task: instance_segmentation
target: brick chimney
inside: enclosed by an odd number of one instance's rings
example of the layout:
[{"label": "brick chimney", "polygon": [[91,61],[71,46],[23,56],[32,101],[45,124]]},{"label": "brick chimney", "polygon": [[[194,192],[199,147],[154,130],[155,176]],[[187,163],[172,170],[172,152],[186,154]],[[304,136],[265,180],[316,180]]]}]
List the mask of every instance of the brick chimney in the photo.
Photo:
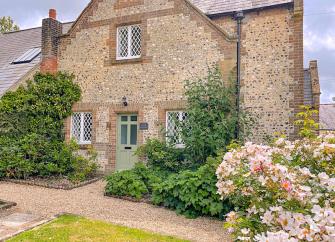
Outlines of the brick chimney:
[{"label": "brick chimney", "polygon": [[49,9],[49,18],[43,19],[42,24],[42,52],[41,73],[48,73],[55,74],[58,69],[58,48],[59,38],[62,33],[62,23],[56,20],[56,9]]}]

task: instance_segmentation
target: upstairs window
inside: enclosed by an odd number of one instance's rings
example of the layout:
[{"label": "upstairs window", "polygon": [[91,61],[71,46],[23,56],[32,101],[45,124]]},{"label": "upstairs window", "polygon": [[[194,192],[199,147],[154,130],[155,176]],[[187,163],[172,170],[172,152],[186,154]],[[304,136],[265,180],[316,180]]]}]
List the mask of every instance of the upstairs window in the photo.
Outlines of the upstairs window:
[{"label": "upstairs window", "polygon": [[169,111],[167,112],[166,113],[166,134],[167,142],[169,142],[176,145],[176,147],[181,148],[185,146],[181,136],[181,129],[180,125],[181,123],[186,121],[187,119],[187,113],[183,111]]},{"label": "upstairs window", "polygon": [[84,112],[73,113],[72,120],[71,135],[78,143],[79,144],[91,144],[92,140],[92,134],[93,118],[92,113]]},{"label": "upstairs window", "polygon": [[118,28],[117,31],[117,60],[132,59],[141,57],[141,29],[140,25],[131,25],[129,26],[123,26]]}]

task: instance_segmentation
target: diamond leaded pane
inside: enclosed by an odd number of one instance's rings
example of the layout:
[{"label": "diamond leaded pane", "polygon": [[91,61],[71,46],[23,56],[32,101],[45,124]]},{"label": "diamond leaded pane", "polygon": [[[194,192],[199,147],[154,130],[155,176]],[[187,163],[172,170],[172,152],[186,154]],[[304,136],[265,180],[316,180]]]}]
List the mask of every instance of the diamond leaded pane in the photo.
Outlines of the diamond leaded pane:
[{"label": "diamond leaded pane", "polygon": [[118,28],[118,56],[123,58],[128,56],[128,27],[122,27]]},{"label": "diamond leaded pane", "polygon": [[83,118],[83,141],[86,142],[90,142],[92,137],[92,130],[93,118],[91,113],[84,113]]},{"label": "diamond leaded pane", "polygon": [[140,56],[141,54],[141,29],[139,25],[135,25],[137,26],[131,26],[131,53],[130,53],[132,57]]},{"label": "diamond leaded pane", "polygon": [[185,122],[187,119],[187,113],[185,112],[179,112],[173,111],[175,112],[167,112],[167,125],[166,123],[167,141],[170,142],[171,142],[177,145],[183,145],[183,141],[181,135],[181,129],[180,125],[177,125],[177,122]]},{"label": "diamond leaded pane", "polygon": [[81,128],[81,113],[74,113],[72,117],[72,138],[73,138],[78,142],[80,142]]}]

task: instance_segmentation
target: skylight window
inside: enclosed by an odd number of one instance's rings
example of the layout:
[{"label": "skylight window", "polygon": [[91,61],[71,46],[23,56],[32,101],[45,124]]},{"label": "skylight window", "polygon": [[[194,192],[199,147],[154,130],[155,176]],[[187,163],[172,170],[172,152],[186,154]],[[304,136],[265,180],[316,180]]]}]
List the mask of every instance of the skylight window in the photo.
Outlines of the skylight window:
[{"label": "skylight window", "polygon": [[39,56],[41,52],[41,48],[39,47],[35,47],[37,48],[32,48],[27,51],[22,55],[18,58],[13,61],[12,64],[16,64],[29,63],[35,59],[35,58]]}]

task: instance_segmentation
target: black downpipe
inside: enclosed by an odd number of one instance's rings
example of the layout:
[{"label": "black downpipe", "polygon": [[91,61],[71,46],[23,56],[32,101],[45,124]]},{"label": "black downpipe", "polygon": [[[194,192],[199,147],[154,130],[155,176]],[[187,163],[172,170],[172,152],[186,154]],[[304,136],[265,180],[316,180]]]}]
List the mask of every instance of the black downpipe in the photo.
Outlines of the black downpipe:
[{"label": "black downpipe", "polygon": [[244,18],[244,14],[241,10],[234,15],[234,18],[237,22],[237,76],[236,93],[237,97],[236,98],[237,118],[237,125],[236,133],[235,135],[237,140],[239,138],[240,128],[239,120],[240,112],[240,94],[241,74],[241,41],[242,25],[242,21]]}]

